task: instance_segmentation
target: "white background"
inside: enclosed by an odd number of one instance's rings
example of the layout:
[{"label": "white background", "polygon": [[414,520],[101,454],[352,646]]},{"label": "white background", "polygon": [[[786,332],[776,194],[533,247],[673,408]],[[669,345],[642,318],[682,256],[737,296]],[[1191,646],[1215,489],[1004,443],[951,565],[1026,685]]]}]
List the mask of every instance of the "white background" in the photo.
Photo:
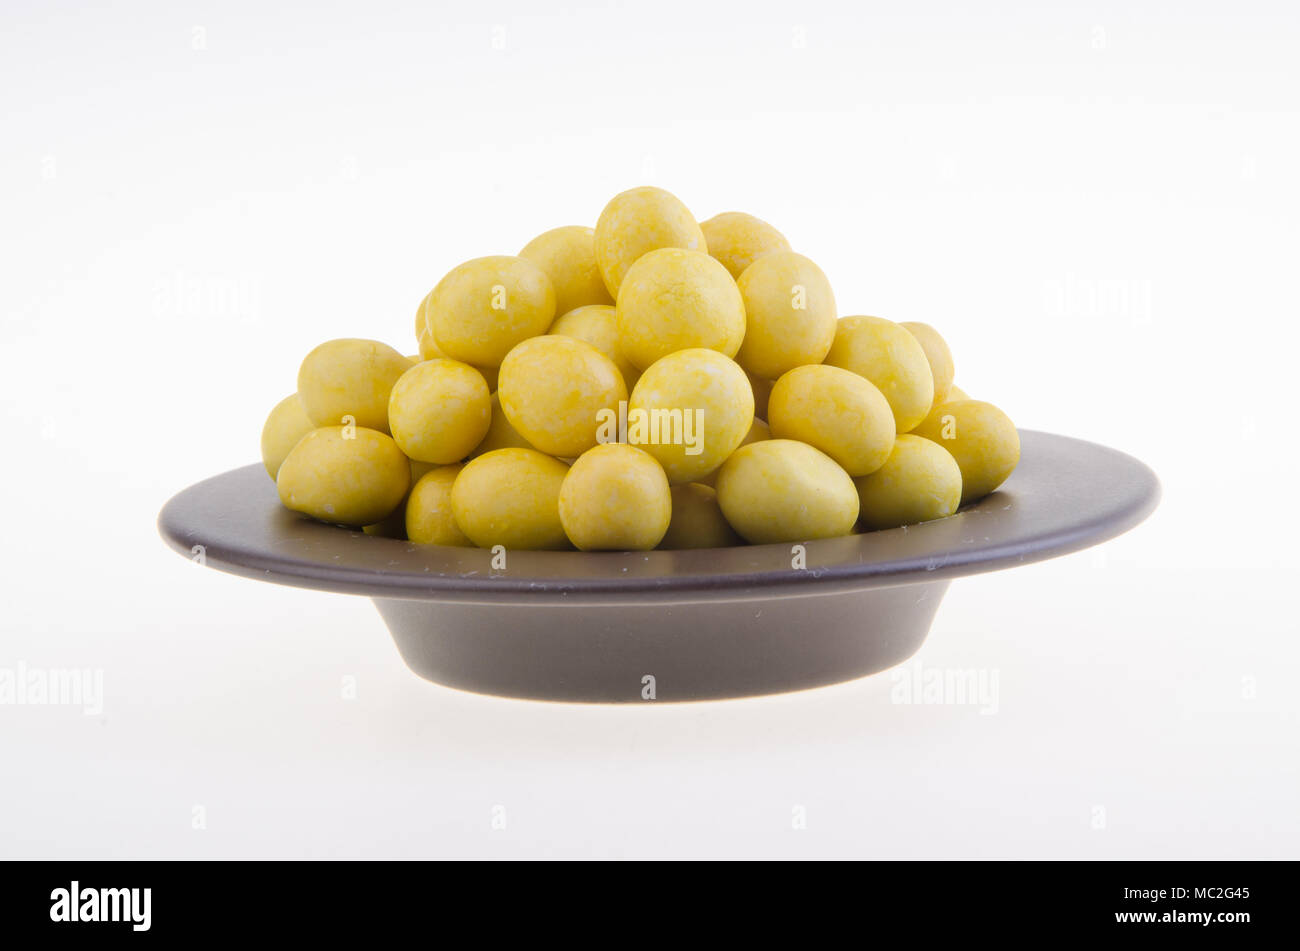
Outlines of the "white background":
[{"label": "white background", "polygon": [[[0,705],[0,855],[25,857],[432,856],[1297,857],[1300,766],[1295,599],[1297,261],[1300,248],[1300,22],[1291,3],[1090,3],[1068,13],[1035,3],[607,3],[345,4],[179,3],[80,5],[12,0],[0,16],[0,392],[3,416],[0,666],[102,668],[103,716],[68,707]],[[998,707],[892,704],[890,675],[797,695],[737,702],[609,709],[500,700],[449,692],[407,672],[368,600],[265,585],[198,568],[165,548],[153,526],[160,505],[188,483],[257,459],[259,427],[313,344],[339,335],[384,338],[410,353],[415,305],[447,268],[476,255],[513,252],[549,226],[592,222],[613,193],[647,182],[673,190],[702,218],[736,208],[770,220],[830,275],[842,311],[934,323],[954,346],[960,386],[1005,408],[1019,425],[1093,439],[1137,454],[1162,476],[1162,508],[1135,532],[1091,552],[955,583],[915,664],[998,674]],[[343,677],[356,677],[357,699],[341,699]]]}]

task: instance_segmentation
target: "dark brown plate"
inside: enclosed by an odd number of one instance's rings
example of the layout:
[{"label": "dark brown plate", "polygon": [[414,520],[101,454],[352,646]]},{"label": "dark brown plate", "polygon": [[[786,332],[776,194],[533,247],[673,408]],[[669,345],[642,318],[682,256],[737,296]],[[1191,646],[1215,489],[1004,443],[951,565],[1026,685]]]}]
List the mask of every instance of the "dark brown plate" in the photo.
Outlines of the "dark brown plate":
[{"label": "dark brown plate", "polygon": [[478,692],[556,700],[629,701],[706,699],[785,691],[847,680],[894,666],[918,649],[950,579],[1053,557],[1097,544],[1136,525],[1156,507],[1160,489],[1153,471],[1131,456],[1093,443],[1034,431],[1022,431],[1022,462],[1003,488],[949,518],[905,528],[805,543],[798,568],[792,544],[633,553],[507,552],[505,570],[493,570],[491,553],[485,550],[423,546],[320,524],[283,509],[262,466],[250,465],[198,483],[169,500],[159,516],[159,530],[172,547],[215,568],[260,580],[373,597],[409,667],[427,679]]}]

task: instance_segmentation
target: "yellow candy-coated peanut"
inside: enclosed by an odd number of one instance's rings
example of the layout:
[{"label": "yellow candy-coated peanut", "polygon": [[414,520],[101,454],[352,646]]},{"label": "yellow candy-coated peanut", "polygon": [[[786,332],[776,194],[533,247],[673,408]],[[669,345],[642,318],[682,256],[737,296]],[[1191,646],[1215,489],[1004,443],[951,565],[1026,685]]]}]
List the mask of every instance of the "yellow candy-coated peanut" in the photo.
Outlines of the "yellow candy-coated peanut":
[{"label": "yellow candy-coated peanut", "polygon": [[696,481],[719,466],[742,442],[754,422],[753,397],[748,378],[733,360],[715,351],[697,348],[674,352],[648,367],[640,378],[628,402],[627,442],[642,447],[659,461],[672,484]]},{"label": "yellow candy-coated peanut", "polygon": [[833,459],[805,443],[784,439],[772,439],[753,443],[736,451],[725,463],[717,477],[717,499],[728,522],[743,538],[754,544],[804,541],[850,534],[858,517],[859,499],[852,479]]},{"label": "yellow candy-coated peanut", "polygon": [[557,314],[563,314],[581,306],[613,303],[613,298],[606,287],[596,262],[594,229],[583,226],[563,226],[545,232],[532,240],[519,252],[519,256],[531,261],[548,274],[555,292]]},{"label": "yellow candy-coated peanut", "polygon": [[428,310],[428,305],[432,295],[431,290],[421,301],[417,309],[415,321],[415,335],[421,360],[443,358],[447,355],[440,351],[434,339],[432,323]]},{"label": "yellow candy-coated peanut", "polygon": [[773,437],[800,440],[831,456],[851,477],[865,475],[881,467],[889,457],[895,438],[895,422],[888,401],[871,382],[851,371],[828,365],[809,365],[792,369],[777,380],[772,389],[769,405],[769,426]]},{"label": "yellow candy-coated peanut", "polygon": [[876,386],[889,402],[894,415],[897,433],[910,432],[927,416],[932,406],[934,390],[933,378],[925,351],[918,340],[899,324],[874,316],[852,316],[839,319],[834,340],[824,362],[857,373]]},{"label": "yellow candy-coated peanut", "polygon": [[[424,361],[436,359],[451,359],[437,345],[434,335],[432,321],[428,308],[429,302],[433,295],[431,290],[422,301],[417,311],[416,322],[419,353],[419,361]],[[488,372],[481,371],[486,377]]]},{"label": "yellow candy-coated peanut", "polygon": [[431,333],[419,339],[420,354],[421,360],[430,360],[444,358],[450,359],[447,354],[443,353],[437,346]]},{"label": "yellow candy-coated peanut", "polygon": [[665,190],[650,186],[643,186],[617,194],[603,209],[595,227],[596,260],[606,287],[616,299],[625,276],[634,263],[648,252],[663,248],[675,248],[707,252],[704,235],[692,214],[680,200]]},{"label": "yellow candy-coated peanut", "polygon": [[618,415],[619,404],[627,399],[626,387],[614,363],[589,343],[567,336],[549,334],[524,341],[512,350],[501,366],[498,394],[501,406],[509,422],[520,435],[540,451],[563,457],[576,457],[597,444],[597,432],[606,414]]},{"label": "yellow candy-coated peanut", "polygon": [[723,266],[703,252],[666,248],[648,252],[628,270],[619,292],[616,308],[621,350],[633,364],[642,370],[666,355],[688,348],[708,348],[732,358],[740,348],[746,329],[744,302],[734,281]]},{"label": "yellow candy-coated peanut", "polygon": [[791,250],[789,242],[775,227],[756,217],[742,212],[723,212],[699,224],[705,237],[708,253],[725,266],[736,280],[755,261],[768,253]]},{"label": "yellow candy-coated peanut", "polygon": [[461,461],[482,441],[488,431],[491,419],[490,393],[482,375],[470,365],[448,359],[436,359],[421,363],[407,371],[393,387],[389,403],[388,415],[393,438],[408,457],[426,463],[447,464]]},{"label": "yellow candy-coated peanut", "polygon": [[630,393],[641,373],[624,355],[619,344],[619,334],[616,308],[612,305],[588,305],[563,313],[552,325],[548,333],[567,336],[587,342],[613,361]]},{"label": "yellow candy-coated peanut", "polygon": [[860,521],[869,529],[886,529],[928,521],[952,515],[960,504],[962,485],[961,470],[951,454],[937,443],[913,434],[905,434],[898,437],[886,463],[871,474],[855,478],[860,504]]},{"label": "yellow candy-coated peanut", "polygon": [[288,508],[326,522],[361,527],[382,521],[398,507],[408,491],[411,471],[409,460],[388,435],[369,428],[348,426],[328,426],[313,430],[298,442],[279,468],[276,485],[281,502]]},{"label": "yellow candy-coated peanut", "polygon": [[[388,517],[377,523],[365,526],[363,530],[366,534],[397,539],[406,539],[406,505],[410,495],[409,490],[407,496]],[[409,459],[411,473],[410,484],[412,489],[424,474],[439,467],[435,464]]]},{"label": "yellow candy-coated peanut", "polygon": [[555,292],[545,271],[532,262],[520,257],[490,256],[470,260],[459,265],[446,274],[435,287],[426,306],[437,347],[447,356],[480,367],[497,367],[510,350],[523,340],[545,333],[555,316]]},{"label": "yellow candy-coated peanut", "polygon": [[432,329],[426,314],[426,307],[432,292],[428,292],[422,299],[420,303],[417,307],[415,318],[415,338],[417,342],[421,341],[423,337],[432,333]]},{"label": "yellow candy-coated peanut", "polygon": [[936,412],[915,430],[915,434],[938,443],[952,455],[960,469],[962,480],[961,504],[965,504],[983,497],[997,489],[1014,470],[1019,461],[1020,447],[1018,432],[1009,417],[994,405],[976,400],[951,400],[941,405]]},{"label": "yellow candy-coated peanut", "polygon": [[899,325],[906,329],[918,340],[926,354],[933,378],[934,392],[933,402],[937,404],[952,398],[950,394],[955,370],[952,353],[947,343],[937,330],[928,324],[920,322],[903,322]]},{"label": "yellow candy-coated peanut", "polygon": [[754,442],[772,438],[770,427],[766,422],[756,416],[740,445],[747,445]]},{"label": "yellow candy-coated peanut", "polygon": [[809,364],[821,364],[835,337],[837,316],[835,300],[829,281],[819,267],[809,259],[792,251],[776,251],[763,256],[743,272],[737,281],[744,303],[746,322],[745,337],[735,359],[750,375],[765,379],[775,379],[790,369]]},{"label": "yellow candy-coated peanut", "polygon": [[673,550],[728,547],[741,544],[741,540],[725,519],[713,488],[699,483],[686,483],[671,487],[672,516],[667,530],[658,547]]},{"label": "yellow candy-coated peanut", "polygon": [[558,497],[568,466],[550,456],[530,449],[508,448],[489,452],[466,463],[454,481],[451,497],[455,521],[463,533],[478,547],[489,548],[500,545],[509,550],[562,549],[570,547],[559,516]]},{"label": "yellow candy-coated peanut", "polygon": [[347,416],[357,426],[388,433],[387,411],[390,393],[398,378],[412,367],[407,357],[381,342],[359,339],[336,339],[319,345],[304,358],[298,373],[298,394],[308,416],[317,427],[348,424]]},{"label": "yellow candy-coated peanut", "polygon": [[945,401],[936,400],[930,412],[927,416],[925,421],[913,430],[914,432],[931,424],[932,421],[938,418],[940,409],[944,404],[944,402],[952,402],[972,399],[963,390],[954,384],[949,387],[948,395]]},{"label": "yellow candy-coated peanut", "polygon": [[[772,438],[770,427],[762,419],[755,417],[751,426],[737,449],[754,442]],[[696,480],[700,484],[711,487],[715,485],[717,473],[722,466]]]},{"label": "yellow candy-coated peanut", "polygon": [[405,505],[405,534],[410,541],[425,544],[468,547],[472,545],[455,520],[452,504],[452,487],[463,466],[449,465],[434,468],[422,475],[412,488]]},{"label": "yellow candy-coated peanut", "polygon": [[315,428],[304,408],[298,395],[294,393],[277,403],[268,416],[262,429],[260,446],[263,463],[269,475],[274,480],[283,461],[301,438]]},{"label": "yellow candy-coated peanut", "polygon": [[660,542],[669,525],[672,508],[669,486],[662,468],[652,456],[640,449],[626,444],[608,443],[588,449],[573,463],[564,479],[559,496],[559,514],[567,536],[579,550],[651,550]]},{"label": "yellow candy-coated peanut", "polygon": [[514,428],[506,417],[500,405],[499,393],[493,393],[491,397],[491,419],[487,433],[469,456],[473,458],[498,449],[509,448],[534,448]]},{"label": "yellow candy-coated peanut", "polygon": [[765,379],[756,377],[751,374],[748,374],[755,400],[755,416],[766,421],[768,414],[768,405],[774,380]]}]

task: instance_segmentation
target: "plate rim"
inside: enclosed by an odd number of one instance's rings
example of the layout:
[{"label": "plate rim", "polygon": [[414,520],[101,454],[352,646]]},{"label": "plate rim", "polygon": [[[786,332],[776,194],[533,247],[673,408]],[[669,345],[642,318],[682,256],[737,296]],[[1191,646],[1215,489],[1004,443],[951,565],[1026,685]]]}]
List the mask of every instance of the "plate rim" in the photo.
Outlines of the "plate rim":
[{"label": "plate rim", "polygon": [[[862,539],[886,539],[906,533],[924,535],[985,513],[1009,510],[1015,498],[1001,489],[946,518],[907,527],[804,542],[807,567],[748,571],[627,574],[629,565],[685,563],[746,553],[761,561],[779,556],[788,562],[794,543],[680,551],[624,552],[516,552],[508,557],[526,556],[526,564],[571,564],[574,558],[600,572],[574,577],[482,572],[442,573],[367,569],[348,562],[312,560],[280,554],[270,547],[204,544],[201,563],[225,572],[291,586],[393,599],[496,603],[579,603],[583,601],[673,602],[803,596],[940,580],[1004,569],[1078,551],[1122,534],[1140,523],[1158,506],[1161,490],[1157,475],[1140,460],[1119,450],[1072,437],[1031,430],[1019,430],[1023,444],[1060,444],[1110,460],[1129,477],[1129,491],[1114,505],[1094,517],[1048,531],[1032,532],[998,543],[947,552],[939,562],[934,556],[863,561],[861,557]],[[185,525],[185,509],[215,483],[245,478],[254,469],[267,481],[264,466],[254,463],[201,480],[171,497],[158,514],[158,530],[169,546],[183,555],[196,556],[195,545],[204,543],[200,532]],[[345,551],[363,538],[367,554],[433,552],[487,566],[490,552],[480,549],[425,546],[328,525],[282,511],[309,533],[335,532]],[[858,560],[828,556],[858,547]]]}]

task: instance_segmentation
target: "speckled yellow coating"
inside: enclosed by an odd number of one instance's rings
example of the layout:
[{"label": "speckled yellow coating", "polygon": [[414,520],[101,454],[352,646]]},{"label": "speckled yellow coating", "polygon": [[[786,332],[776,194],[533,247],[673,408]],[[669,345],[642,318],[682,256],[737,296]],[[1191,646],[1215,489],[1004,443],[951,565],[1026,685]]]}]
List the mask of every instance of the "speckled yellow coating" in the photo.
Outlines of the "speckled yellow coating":
[{"label": "speckled yellow coating", "polygon": [[671,487],[672,516],[667,530],[659,544],[660,549],[675,550],[728,547],[741,544],[742,540],[727,522],[717,501],[716,492],[712,487],[699,483],[687,483]]},{"label": "speckled yellow coating", "polygon": [[412,366],[407,358],[396,350],[378,341],[348,338],[332,340],[317,346],[303,360],[297,377],[298,394],[308,416],[316,426],[343,425],[345,416],[352,416],[354,425],[388,433],[388,401],[393,385]]},{"label": "speckled yellow coating", "polygon": [[591,305],[577,308],[561,315],[551,326],[549,333],[567,336],[587,342],[613,361],[630,393],[641,373],[624,355],[620,346],[616,308],[612,305]]},{"label": "speckled yellow coating", "polygon": [[707,348],[733,358],[740,347],[746,331],[745,307],[738,287],[722,265],[704,253],[667,247],[646,254],[629,269],[619,293],[616,308],[621,350],[634,365],[643,370],[659,358],[684,349]]},{"label": "speckled yellow coating", "polygon": [[598,550],[674,549],[807,540],[940,518],[999,487],[1019,462],[1019,437],[1006,415],[955,387],[952,351],[933,325],[862,316],[840,318],[827,276],[769,223],[744,212],[723,212],[699,224],[680,199],[658,187],[640,187],[615,195],[592,228],[573,224],[538,233],[517,254],[475,258],[450,269],[417,306],[414,327],[419,353],[409,356],[371,339],[332,340],[309,352],[299,369],[298,392],[275,406],[262,427],[262,459],[286,507],[368,533],[438,544]]},{"label": "speckled yellow coating", "polygon": [[401,503],[409,488],[411,470],[409,461],[390,437],[378,431],[362,427],[327,426],[313,430],[298,442],[279,468],[277,486],[280,501],[288,508],[326,522],[359,527],[382,521]]},{"label": "speckled yellow coating", "polygon": [[668,482],[659,462],[637,447],[610,442],[587,450],[571,466],[560,489],[559,511],[562,524],[569,540],[580,550],[651,550],[658,544],[668,527],[671,515],[671,500]]},{"label": "speckled yellow coating", "polygon": [[834,366],[808,365],[792,369],[777,380],[772,389],[769,405],[769,425],[773,437],[800,440],[831,456],[851,477],[865,475],[881,467],[889,457],[895,438],[894,418],[887,400],[873,384],[858,374]]},{"label": "speckled yellow coating", "polygon": [[899,325],[906,329],[918,340],[926,354],[933,380],[934,390],[933,404],[937,404],[951,398],[950,394],[955,370],[952,353],[947,343],[933,326],[920,322],[903,322]]},{"label": "speckled yellow coating", "polygon": [[524,341],[512,350],[501,366],[498,394],[504,415],[517,432],[540,451],[563,457],[576,457],[597,444],[597,434],[604,410],[617,416],[620,402],[627,400],[627,391],[617,368],[609,358],[588,343],[568,336],[549,334]]},{"label": "speckled yellow coating", "polygon": [[454,482],[451,495],[454,517],[462,532],[477,546],[487,549],[500,544],[508,550],[561,549],[570,547],[559,517],[558,501],[560,489],[568,469],[565,464],[549,456],[531,449],[507,448],[487,453],[466,463]]},{"label": "speckled yellow coating", "polygon": [[388,415],[393,438],[404,453],[412,459],[434,464],[447,464],[461,461],[480,443],[488,431],[491,418],[490,394],[486,382],[478,371],[466,364],[448,359],[435,359],[418,364],[406,372],[394,386],[390,397]]},{"label": "speckled yellow coating", "polygon": [[844,470],[828,456],[803,442],[783,439],[771,439],[750,444],[735,452],[725,463],[717,477],[717,498],[728,523],[751,544],[804,541],[850,534],[858,517],[859,499],[852,480]]},{"label": "speckled yellow coating", "polygon": [[786,238],[773,226],[755,216],[741,212],[723,212],[699,224],[705,237],[709,254],[723,264],[735,279],[739,279],[744,270],[760,257],[775,251],[790,251],[790,245]]},{"label": "speckled yellow coating", "polygon": [[763,256],[743,272],[737,282],[743,299],[746,317],[745,337],[735,359],[751,375],[765,379],[775,379],[792,368],[823,362],[835,336],[837,316],[835,300],[829,281],[819,267],[807,257],[791,251],[776,251]]},{"label": "speckled yellow coating", "polygon": [[898,437],[886,463],[874,472],[854,479],[860,502],[860,519],[864,527],[875,530],[914,524],[948,516],[956,511],[960,502],[962,487],[961,471],[953,457],[937,443],[913,434],[905,434]]},{"label": "speckled yellow coating", "polygon": [[[753,442],[773,438],[768,424],[756,416],[753,422],[737,449]],[[712,488],[715,484],[717,474],[721,467],[721,466],[698,479],[698,483]]]},{"label": "speckled yellow coating", "polygon": [[934,441],[951,453],[960,469],[962,480],[961,504],[976,500],[996,490],[1014,470],[1019,461],[1020,447],[1018,432],[1009,417],[994,405],[976,400],[950,400],[941,405],[936,412],[915,430],[915,435]]},{"label": "speckled yellow coating", "polygon": [[491,420],[486,434],[469,456],[473,458],[498,449],[509,448],[535,448],[514,429],[506,417],[500,405],[499,393],[493,393],[490,398],[491,406]]},{"label": "speckled yellow coating", "polygon": [[545,232],[532,240],[520,251],[519,256],[531,261],[548,274],[555,292],[557,314],[564,314],[581,306],[613,303],[613,297],[606,287],[596,262],[594,229],[577,225],[559,227]]},{"label": "speckled yellow coating", "polygon": [[407,500],[405,510],[405,533],[410,541],[425,544],[453,546],[472,546],[471,542],[461,530],[455,520],[451,498],[453,484],[463,467],[459,465],[448,465],[434,468],[423,475],[413,486]]},{"label": "speckled yellow coating", "polygon": [[298,441],[315,427],[308,417],[299,397],[295,392],[284,398],[272,409],[265,422],[262,430],[260,445],[263,463],[269,475],[274,480],[281,464]]},{"label": "speckled yellow coating", "polygon": [[521,257],[489,256],[470,260],[455,267],[434,287],[426,308],[433,329],[435,344],[446,356],[480,367],[497,367],[510,350],[521,341],[545,332],[556,315],[555,292],[547,274],[534,263]]},{"label": "speckled yellow coating", "polygon": [[928,359],[919,341],[899,324],[874,316],[848,316],[838,321],[835,337],[825,362],[857,373],[872,382],[889,401],[898,433],[910,432],[928,415],[933,401],[934,385]]},{"label": "speckled yellow coating", "polygon": [[603,209],[595,229],[595,243],[597,264],[608,292],[616,299],[625,276],[633,264],[648,252],[663,248],[678,248],[708,253],[703,232],[690,211],[680,200],[665,190],[650,186],[643,186],[625,191],[615,196]]},{"label": "speckled yellow coating", "polygon": [[[643,448],[659,461],[672,484],[695,481],[720,466],[744,439],[754,420],[752,391],[747,377],[735,362],[716,351],[696,348],[674,352],[645,369],[628,402],[628,441]],[[660,421],[658,441],[639,441],[633,424],[637,419]]]}]

